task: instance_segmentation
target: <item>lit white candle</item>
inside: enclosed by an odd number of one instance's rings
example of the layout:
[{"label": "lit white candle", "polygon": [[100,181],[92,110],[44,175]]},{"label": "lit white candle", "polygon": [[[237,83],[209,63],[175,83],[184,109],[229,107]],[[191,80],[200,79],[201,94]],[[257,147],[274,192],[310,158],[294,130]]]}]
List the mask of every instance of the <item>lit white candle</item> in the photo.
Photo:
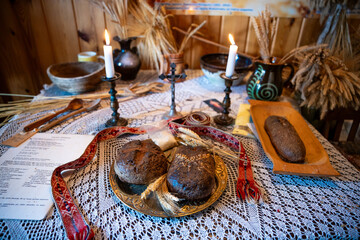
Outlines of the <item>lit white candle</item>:
[{"label": "lit white candle", "polygon": [[233,36],[230,34],[229,35],[229,40],[231,43],[229,51],[227,64],[226,71],[225,73],[226,77],[230,77],[233,75],[235,68],[236,57],[237,53],[238,47],[235,43]]},{"label": "lit white candle", "polygon": [[115,72],[114,67],[112,50],[112,46],[110,46],[110,38],[108,33],[106,29],[105,30],[105,36],[106,46],[105,44],[103,48],[104,50],[104,56],[106,77],[110,78],[114,77]]}]

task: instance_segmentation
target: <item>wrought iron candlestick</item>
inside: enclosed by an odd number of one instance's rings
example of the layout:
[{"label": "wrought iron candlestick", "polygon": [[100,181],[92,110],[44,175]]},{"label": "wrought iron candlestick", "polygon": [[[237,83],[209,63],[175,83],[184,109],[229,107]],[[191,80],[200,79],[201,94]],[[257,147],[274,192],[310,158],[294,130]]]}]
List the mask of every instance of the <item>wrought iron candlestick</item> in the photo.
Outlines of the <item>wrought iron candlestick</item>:
[{"label": "wrought iron candlestick", "polygon": [[175,100],[175,83],[177,79],[184,79],[188,76],[184,73],[180,74],[175,74],[176,69],[176,65],[175,63],[171,63],[170,65],[171,69],[171,74],[167,75],[162,74],[158,77],[163,80],[166,78],[171,82],[171,104],[169,113],[166,114],[162,117],[165,119],[169,119],[175,117],[181,116],[181,114],[176,111]]},{"label": "wrought iron candlestick", "polygon": [[109,90],[110,98],[110,108],[111,108],[113,112],[112,114],[112,118],[108,120],[105,124],[106,127],[119,126],[126,126],[128,123],[129,122],[125,119],[119,116],[118,110],[119,106],[116,96],[117,91],[115,89],[116,83],[115,81],[119,79],[120,79],[121,75],[117,73],[115,73],[114,77],[111,78],[103,77],[102,78],[103,81],[111,83],[110,84],[110,92]]},{"label": "wrought iron candlestick", "polygon": [[222,114],[215,116],[214,119],[215,123],[220,125],[227,126],[233,123],[234,119],[233,118],[229,116],[229,108],[231,103],[230,94],[232,91],[231,92],[231,87],[234,81],[238,79],[239,79],[239,74],[234,74],[230,77],[228,77],[224,74],[226,73],[222,73],[221,72],[220,77],[225,80],[225,85],[226,87],[224,91],[225,92],[225,96],[222,103],[223,107],[223,111]]}]

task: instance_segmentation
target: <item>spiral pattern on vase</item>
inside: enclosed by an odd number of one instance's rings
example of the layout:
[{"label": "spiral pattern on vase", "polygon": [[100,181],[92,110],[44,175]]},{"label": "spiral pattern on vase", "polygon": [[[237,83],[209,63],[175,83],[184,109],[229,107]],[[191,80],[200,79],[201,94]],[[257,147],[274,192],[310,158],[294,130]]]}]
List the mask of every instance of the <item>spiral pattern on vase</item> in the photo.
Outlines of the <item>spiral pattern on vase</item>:
[{"label": "spiral pattern on vase", "polygon": [[260,88],[255,91],[256,99],[263,100],[274,100],[278,95],[278,89],[274,84],[270,83],[265,83],[267,84],[262,84]]},{"label": "spiral pattern on vase", "polygon": [[260,84],[259,82],[259,78],[258,74],[255,73],[253,78],[250,78],[250,79],[247,86],[247,92],[250,99],[265,100],[270,101],[275,99],[278,95],[278,89],[275,84],[270,83],[266,83]]}]

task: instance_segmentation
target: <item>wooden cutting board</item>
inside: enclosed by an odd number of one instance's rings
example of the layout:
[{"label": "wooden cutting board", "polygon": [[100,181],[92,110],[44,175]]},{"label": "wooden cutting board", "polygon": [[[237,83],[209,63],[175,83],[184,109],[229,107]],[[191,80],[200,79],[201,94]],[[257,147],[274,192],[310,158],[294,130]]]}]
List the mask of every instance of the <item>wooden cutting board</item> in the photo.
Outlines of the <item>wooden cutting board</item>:
[{"label": "wooden cutting board", "polygon": [[[259,136],[260,141],[266,154],[270,158],[273,163],[273,172],[277,174],[299,175],[306,176],[339,176],[340,174],[332,166],[329,160],[328,154],[308,126],[308,125],[301,115],[292,107],[290,103],[284,102],[273,102],[265,101],[249,100],[250,106],[250,112],[255,126]],[[306,150],[305,163],[289,163],[282,160],[278,155],[272,144],[268,135],[265,130],[264,125],[266,118],[271,115],[275,115],[285,117],[294,127],[301,139],[304,143]],[[283,143],[287,145],[292,143]]]}]

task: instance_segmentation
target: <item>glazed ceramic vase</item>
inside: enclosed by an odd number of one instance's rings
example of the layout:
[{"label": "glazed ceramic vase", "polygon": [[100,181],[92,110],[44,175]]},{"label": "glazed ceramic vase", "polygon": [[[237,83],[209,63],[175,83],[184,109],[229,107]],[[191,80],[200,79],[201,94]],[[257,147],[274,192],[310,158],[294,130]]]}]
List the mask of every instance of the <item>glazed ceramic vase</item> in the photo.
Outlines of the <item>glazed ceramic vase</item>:
[{"label": "glazed ceramic vase", "polygon": [[121,80],[132,80],[136,78],[137,74],[139,71],[141,66],[141,62],[136,47],[131,47],[131,42],[136,39],[136,37],[132,37],[124,39],[120,39],[117,35],[113,39],[118,42],[119,42],[120,46],[120,49],[116,49],[113,51],[114,63],[115,71],[121,74]]},{"label": "glazed ceramic vase", "polygon": [[[288,64],[269,63],[265,63],[261,61],[254,61],[254,71],[247,83],[246,89],[249,97],[251,99],[270,101],[276,100],[282,94],[283,86],[287,82],[293,77],[294,73],[294,69],[292,65]],[[291,72],[288,78],[284,80],[282,76],[283,69],[287,67],[290,68]]]}]

